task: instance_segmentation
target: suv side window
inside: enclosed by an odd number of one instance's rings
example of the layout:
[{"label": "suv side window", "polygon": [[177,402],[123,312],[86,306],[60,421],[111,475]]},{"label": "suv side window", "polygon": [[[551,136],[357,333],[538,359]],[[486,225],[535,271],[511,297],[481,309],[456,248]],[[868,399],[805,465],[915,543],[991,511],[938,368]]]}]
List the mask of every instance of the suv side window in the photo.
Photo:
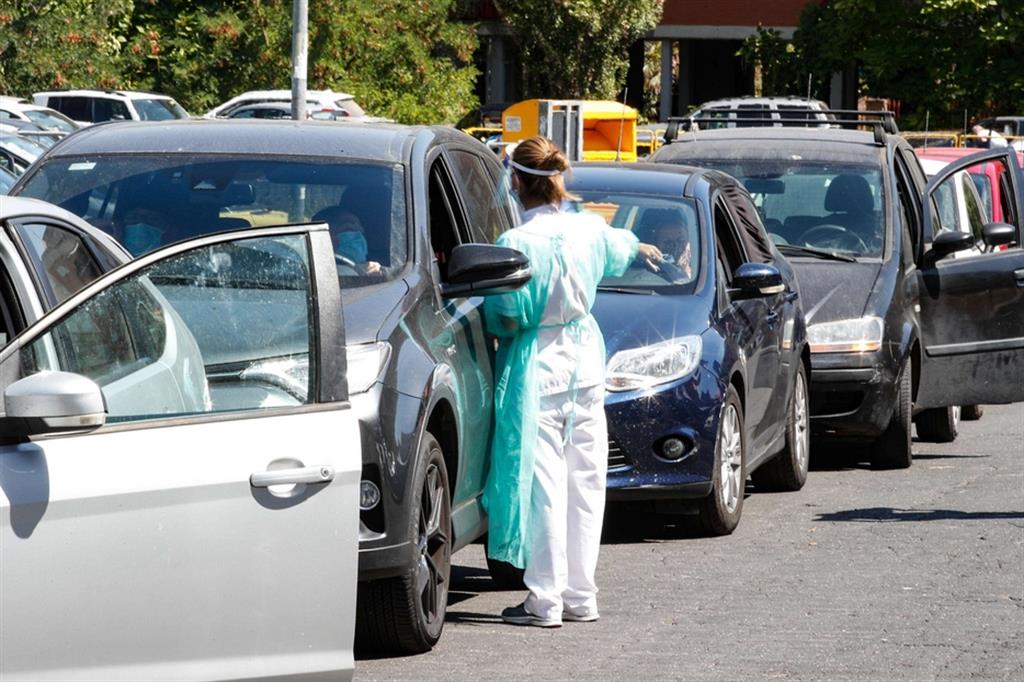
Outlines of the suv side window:
[{"label": "suv side window", "polygon": [[896,190],[900,213],[901,235],[902,246],[901,255],[904,266],[908,267],[915,262],[916,246],[914,235],[922,235],[920,227],[921,221],[919,201],[920,193],[912,188],[912,182],[909,177],[904,161],[898,154],[894,159],[896,166]]},{"label": "suv side window", "polygon": [[429,229],[431,245],[439,271],[441,281],[446,283],[448,274],[447,267],[454,247],[467,240],[463,238],[465,234],[452,181],[445,166],[439,158],[431,167],[429,175],[429,194],[428,199]]},{"label": "suv side window", "polygon": [[93,98],[93,116],[91,120],[97,123],[112,120],[129,120],[131,117],[124,102],[110,99],[100,98]]},{"label": "suv side window", "polygon": [[59,97],[50,97],[48,105],[74,120],[81,121],[92,121],[89,99],[85,97],[71,96],[61,96]]},{"label": "suv side window", "polygon": [[493,243],[506,228],[497,201],[497,194],[495,184],[485,171],[481,160],[474,154],[464,150],[456,149],[450,151],[454,171],[461,185],[463,202],[467,215],[468,231],[473,242]]}]

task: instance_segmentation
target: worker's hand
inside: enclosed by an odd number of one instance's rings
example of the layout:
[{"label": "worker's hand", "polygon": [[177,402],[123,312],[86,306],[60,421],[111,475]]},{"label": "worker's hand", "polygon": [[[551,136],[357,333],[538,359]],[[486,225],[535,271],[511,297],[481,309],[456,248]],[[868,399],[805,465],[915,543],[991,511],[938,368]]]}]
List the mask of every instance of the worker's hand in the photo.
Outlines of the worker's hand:
[{"label": "worker's hand", "polygon": [[366,274],[371,275],[376,275],[382,273],[382,267],[380,263],[375,261],[367,261],[365,265],[366,269]]},{"label": "worker's hand", "polygon": [[638,249],[639,258],[643,259],[646,266],[653,272],[658,272],[660,269],[659,265],[664,259],[662,252],[656,246],[645,243],[640,243]]}]

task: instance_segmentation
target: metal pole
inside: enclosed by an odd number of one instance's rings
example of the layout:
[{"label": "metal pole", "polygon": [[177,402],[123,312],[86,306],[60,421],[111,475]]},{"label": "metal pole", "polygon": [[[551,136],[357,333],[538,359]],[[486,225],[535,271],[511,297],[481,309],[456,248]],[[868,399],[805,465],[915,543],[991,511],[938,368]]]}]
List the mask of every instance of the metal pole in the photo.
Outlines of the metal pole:
[{"label": "metal pole", "polygon": [[293,0],[293,38],[292,61],[293,70],[292,77],[292,119],[297,120],[304,120],[306,112],[308,36],[308,0]]}]

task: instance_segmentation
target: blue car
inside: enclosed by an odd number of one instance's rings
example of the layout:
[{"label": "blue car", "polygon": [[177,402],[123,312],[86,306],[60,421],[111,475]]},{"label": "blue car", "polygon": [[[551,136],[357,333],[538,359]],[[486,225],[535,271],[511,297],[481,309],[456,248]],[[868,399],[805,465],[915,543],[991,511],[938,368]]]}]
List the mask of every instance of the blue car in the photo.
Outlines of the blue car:
[{"label": "blue car", "polygon": [[749,474],[759,490],[798,490],[806,480],[809,459],[808,396],[809,352],[806,339],[804,314],[793,269],[769,239],[750,195],[735,179],[723,173],[695,168],[645,164],[621,165],[586,164],[574,167],[568,189],[579,198],[578,209],[598,213],[614,227],[633,231],[641,241],[657,245],[666,257],[657,270],[635,265],[621,277],[603,279],[593,311],[603,331],[607,348],[606,408],[609,428],[608,496],[610,500],[654,502],[656,509],[697,508],[701,525],[708,534],[729,534],[739,522]]}]

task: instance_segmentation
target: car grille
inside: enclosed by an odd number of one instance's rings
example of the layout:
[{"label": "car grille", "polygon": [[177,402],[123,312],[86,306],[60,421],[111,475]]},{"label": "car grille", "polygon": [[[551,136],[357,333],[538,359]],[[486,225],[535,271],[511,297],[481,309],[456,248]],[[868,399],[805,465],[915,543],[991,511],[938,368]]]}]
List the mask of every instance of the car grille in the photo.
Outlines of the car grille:
[{"label": "car grille", "polygon": [[608,464],[608,469],[616,469],[630,466],[631,463],[628,457],[622,450],[615,438],[609,437]]}]

